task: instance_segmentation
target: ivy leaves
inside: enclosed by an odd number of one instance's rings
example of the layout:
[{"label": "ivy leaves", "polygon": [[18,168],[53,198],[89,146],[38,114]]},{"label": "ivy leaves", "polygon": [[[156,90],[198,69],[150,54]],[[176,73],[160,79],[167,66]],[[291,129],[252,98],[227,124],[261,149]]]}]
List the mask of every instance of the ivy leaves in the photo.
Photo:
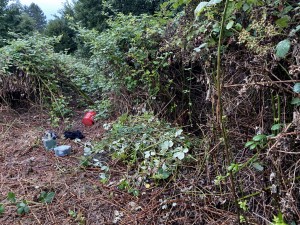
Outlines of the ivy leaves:
[{"label": "ivy leaves", "polygon": [[[300,25],[299,25],[295,28],[291,30],[288,36],[290,37],[279,42],[276,46],[276,51],[275,55],[280,59],[284,59],[287,55],[290,50],[291,46],[291,43],[290,38],[291,38],[296,35],[296,33],[300,31]],[[290,19],[291,18],[286,16],[279,19],[275,22],[279,27],[284,28],[288,27],[289,24],[288,23]]]},{"label": "ivy leaves", "polygon": [[38,199],[40,202],[45,203],[51,203],[53,201],[55,194],[55,192],[48,192],[42,191]]},{"label": "ivy leaves", "polygon": [[293,91],[296,93],[300,93],[300,83],[296,83],[293,88]]},{"label": "ivy leaves", "polygon": [[[17,202],[16,196],[15,193],[11,192],[10,191],[7,195],[7,200],[16,205],[17,209],[17,214],[21,215],[29,213],[30,209],[28,205],[26,200],[22,200],[21,202]],[[0,214],[3,214],[5,210],[4,204],[0,204]]]},{"label": "ivy leaves", "polygon": [[173,154],[173,158],[176,159],[176,158],[180,160],[183,160],[185,158],[185,154],[188,153],[189,149],[188,151],[188,148],[182,148],[181,146],[179,147],[178,147],[174,150],[177,151]]},{"label": "ivy leaves", "polygon": [[[17,200],[16,196],[14,192],[8,192],[7,197],[7,201],[9,202],[0,203],[0,215],[5,213],[5,206],[8,205],[12,205],[16,206],[16,211],[18,215],[24,215],[29,213],[30,211],[29,203],[32,204],[38,204],[37,202],[33,201],[21,200]],[[50,203],[53,201],[55,194],[55,192],[48,192],[42,191],[39,196],[37,200],[41,203]]]},{"label": "ivy leaves", "polygon": [[196,18],[203,12],[206,7],[212,6],[217,4],[223,1],[221,0],[212,0],[208,2],[205,2],[207,1],[201,2],[199,3],[194,12]]},{"label": "ivy leaves", "polygon": [[276,49],[276,53],[275,53],[278,58],[280,59],[284,59],[288,53],[290,49],[291,45],[291,41],[288,39],[286,39],[281,41],[277,44]]},{"label": "ivy leaves", "polygon": [[138,177],[139,182],[134,181],[129,178],[126,180],[129,186],[134,189],[142,184],[144,179],[163,180],[169,178],[177,169],[184,159],[189,158],[189,154],[188,153],[191,146],[190,141],[186,139],[186,135],[184,135],[183,130],[175,127],[171,127],[171,125],[159,120],[150,113],[146,112],[144,114],[137,116],[122,115],[112,126],[106,137],[102,139],[102,141],[96,144],[94,148],[96,152],[100,152],[105,149],[107,149],[111,151],[113,157],[122,161],[130,166],[135,175],[132,177]]},{"label": "ivy leaves", "polygon": [[21,215],[29,213],[30,210],[28,205],[26,201],[25,200],[21,201],[23,202],[17,203],[17,213]]},{"label": "ivy leaves", "polygon": [[267,136],[263,134],[258,134],[253,137],[251,141],[248,141],[245,145],[246,149],[248,147],[252,150],[258,147],[261,148],[265,145],[267,140]]}]

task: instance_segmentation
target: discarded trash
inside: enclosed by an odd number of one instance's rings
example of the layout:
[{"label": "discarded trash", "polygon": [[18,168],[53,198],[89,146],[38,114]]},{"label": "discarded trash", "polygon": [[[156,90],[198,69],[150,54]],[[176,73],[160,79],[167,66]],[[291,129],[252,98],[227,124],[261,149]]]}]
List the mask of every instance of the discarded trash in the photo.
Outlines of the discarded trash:
[{"label": "discarded trash", "polygon": [[71,146],[67,145],[62,145],[54,148],[55,154],[57,156],[66,156],[70,154],[71,152]]},{"label": "discarded trash", "polygon": [[91,143],[87,142],[86,144],[85,142],[84,149],[84,156],[90,156],[92,153],[92,147]]},{"label": "discarded trash", "polygon": [[114,213],[114,218],[112,222],[114,224],[118,224],[120,220],[121,220],[124,215],[122,211],[121,212],[117,210],[115,210]]},{"label": "discarded trash", "polygon": [[94,117],[96,114],[96,112],[94,111],[90,111],[85,114],[83,120],[82,118],[82,123],[86,126],[92,126],[94,123]]},{"label": "discarded trash", "polygon": [[57,145],[57,141],[56,143],[57,136],[54,132],[50,131],[46,131],[44,137],[42,139],[44,146],[47,150],[53,150]]},{"label": "discarded trash", "polygon": [[64,132],[64,136],[67,140],[68,138],[72,140],[77,139],[83,139],[84,137],[84,135],[80,132],[82,131],[77,130],[75,131],[66,131]]}]

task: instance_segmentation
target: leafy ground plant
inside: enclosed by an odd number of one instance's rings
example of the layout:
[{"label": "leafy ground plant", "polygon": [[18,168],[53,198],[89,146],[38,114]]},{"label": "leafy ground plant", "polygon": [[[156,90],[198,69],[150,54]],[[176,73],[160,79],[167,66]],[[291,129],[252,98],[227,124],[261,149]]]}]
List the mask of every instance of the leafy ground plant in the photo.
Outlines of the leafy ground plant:
[{"label": "leafy ground plant", "polygon": [[29,213],[30,210],[28,205],[26,201],[24,200],[21,202],[17,203],[17,213],[21,215]]},{"label": "leafy ground plant", "polygon": [[122,115],[112,126],[104,139],[100,142],[96,144],[94,149],[96,152],[109,151],[112,155],[112,157],[125,162],[134,173],[134,182],[127,183],[132,187],[136,187],[142,184],[145,179],[161,180],[169,178],[173,174],[175,174],[178,167],[184,159],[191,158],[189,153],[191,146],[191,142],[183,134],[183,130],[179,128],[173,127],[169,124],[161,121],[152,114],[147,112],[139,116],[129,116],[126,114]]},{"label": "leafy ground plant", "polygon": [[40,195],[39,196],[38,200],[43,203],[51,203],[53,201],[55,194],[55,192],[48,192],[42,191]]},{"label": "leafy ground plant", "polygon": [[[7,195],[7,200],[11,203],[0,204],[0,215],[5,213],[5,206],[9,204],[15,205],[17,209],[17,214],[22,215],[27,214],[31,211],[30,210],[29,204],[38,204],[38,203],[34,201],[20,200],[17,199],[15,193],[13,192],[9,192]],[[55,196],[55,192],[48,192],[42,191],[39,196],[38,198],[38,202],[45,203],[45,204],[52,203],[53,200]]]},{"label": "leafy ground plant", "polygon": [[0,204],[0,215],[4,213],[5,209],[4,205],[2,204]]}]

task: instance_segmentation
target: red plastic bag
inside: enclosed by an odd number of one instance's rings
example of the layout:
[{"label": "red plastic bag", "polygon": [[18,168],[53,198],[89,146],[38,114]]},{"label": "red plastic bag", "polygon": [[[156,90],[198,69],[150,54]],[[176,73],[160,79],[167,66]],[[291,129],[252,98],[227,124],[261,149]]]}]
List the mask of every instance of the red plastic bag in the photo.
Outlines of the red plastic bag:
[{"label": "red plastic bag", "polygon": [[86,126],[92,126],[94,123],[94,117],[96,114],[96,112],[94,111],[87,111],[82,120],[82,123]]}]

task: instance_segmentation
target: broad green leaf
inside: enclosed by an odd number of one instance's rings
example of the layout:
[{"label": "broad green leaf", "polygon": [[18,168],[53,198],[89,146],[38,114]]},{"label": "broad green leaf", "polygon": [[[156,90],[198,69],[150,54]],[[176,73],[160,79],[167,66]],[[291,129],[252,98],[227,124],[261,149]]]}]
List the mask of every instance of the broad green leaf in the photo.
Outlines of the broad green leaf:
[{"label": "broad green leaf", "polygon": [[294,9],[295,8],[291,5],[290,5],[286,7],[285,7],[282,12],[282,14],[286,14],[290,12],[290,11]]},{"label": "broad green leaf", "polygon": [[5,209],[4,205],[2,204],[0,204],[0,215],[4,213]]},{"label": "broad green leaf", "polygon": [[208,3],[211,5],[217,4],[222,2],[222,0],[212,0]]},{"label": "broad green leaf", "polygon": [[209,3],[207,2],[200,2],[196,8],[194,12],[195,17],[197,18],[207,5]]},{"label": "broad green leaf", "polygon": [[248,141],[247,143],[246,141],[245,147],[248,147],[255,143],[254,141]]},{"label": "broad green leaf", "polygon": [[254,162],[252,166],[257,170],[261,172],[265,169],[264,168],[260,163],[256,162],[255,163]]},{"label": "broad green leaf", "polygon": [[100,179],[107,179],[107,177],[105,173],[100,173],[99,176]]},{"label": "broad green leaf", "polygon": [[296,83],[293,88],[293,91],[296,93],[300,93],[300,83]]},{"label": "broad green leaf", "polygon": [[15,203],[16,201],[15,193],[11,192],[9,192],[7,198],[10,202]]},{"label": "broad green leaf", "polygon": [[207,1],[201,2],[199,3],[194,12],[195,17],[197,18],[205,8],[207,6],[211,6],[219,3],[223,1],[221,0],[212,0],[208,2],[205,2]]},{"label": "broad green leaf", "polygon": [[281,212],[280,213],[279,211],[278,216],[274,216],[273,223],[274,221],[275,225],[288,225],[287,222],[286,224],[283,218],[283,216]]},{"label": "broad green leaf", "polygon": [[238,203],[241,209],[244,209],[242,210],[247,211],[247,200],[243,201],[239,201]]},{"label": "broad green leaf", "polygon": [[277,26],[281,28],[285,28],[288,27],[290,19],[290,18],[289,16],[285,16],[281,18],[276,20],[275,22]]},{"label": "broad green leaf", "polygon": [[161,168],[160,168],[157,173],[153,176],[153,178],[158,179],[166,179],[171,175],[168,171]]},{"label": "broad green leaf", "polygon": [[178,158],[180,160],[184,159],[185,155],[185,153],[183,152],[177,152],[173,154],[173,158]]},{"label": "broad green leaf", "polygon": [[272,131],[276,131],[280,130],[280,129],[282,125],[283,124],[278,123],[280,124],[274,124],[271,128]]},{"label": "broad green leaf", "polygon": [[235,29],[239,31],[241,31],[243,27],[242,26],[240,23],[236,23],[235,25]]},{"label": "broad green leaf", "polygon": [[258,142],[263,140],[266,139],[266,135],[262,134],[258,134],[260,135],[255,135],[253,138],[254,141]]},{"label": "broad green leaf", "polygon": [[101,166],[101,170],[103,171],[107,171],[105,172],[109,171],[109,167],[104,165],[105,166]]},{"label": "broad green leaf", "polygon": [[245,13],[250,7],[247,3],[245,3],[242,8]]},{"label": "broad green leaf", "polygon": [[221,32],[220,31],[220,26],[218,22],[217,22],[213,25],[213,29],[212,30],[217,33]]},{"label": "broad green leaf", "polygon": [[47,192],[43,191],[43,193],[42,191],[38,199],[38,200],[43,203],[51,203],[53,201],[55,194],[55,192]]},{"label": "broad green leaf", "polygon": [[298,106],[300,105],[300,98],[293,98],[291,102],[291,104]]},{"label": "broad green leaf", "polygon": [[242,1],[238,1],[235,6],[236,6],[236,10],[237,8],[238,10],[242,8],[243,4],[243,2]]},{"label": "broad green leaf", "polygon": [[48,192],[44,200],[45,203],[51,203],[53,201],[55,194],[55,192]]},{"label": "broad green leaf", "polygon": [[22,215],[24,210],[23,207],[19,207],[21,208],[17,208],[17,214],[21,215],[21,213]]},{"label": "broad green leaf", "polygon": [[133,196],[135,196],[135,197],[139,196],[140,192],[139,190],[135,189],[132,191]]},{"label": "broad green leaf", "polygon": [[255,143],[250,146],[250,150],[251,150],[255,149],[258,145],[260,143]]},{"label": "broad green leaf", "polygon": [[[182,133],[183,131],[184,130],[180,129],[176,131],[175,136],[176,137],[180,136]],[[206,46],[207,44],[208,43],[204,43],[202,44],[197,48],[202,48]]]},{"label": "broad green leaf", "polygon": [[299,30],[300,32],[300,25],[299,25],[294,29],[292,29],[289,35],[290,36],[294,36]]},{"label": "broad green leaf", "polygon": [[24,206],[24,211],[25,213],[29,213],[29,209],[30,210],[28,205]]},{"label": "broad green leaf", "polygon": [[226,26],[227,31],[228,30],[232,28],[234,24],[234,21],[232,20],[230,20]]},{"label": "broad green leaf", "polygon": [[291,45],[291,43],[289,39],[285,39],[285,40],[279,42],[276,47],[276,53],[275,53],[278,58],[285,58],[290,49]]},{"label": "broad green leaf", "polygon": [[228,4],[227,12],[226,15],[225,20],[226,18],[225,22],[226,21],[229,19],[231,20],[236,18],[235,15],[235,11],[237,10],[236,3],[235,1],[230,1]]},{"label": "broad green leaf", "polygon": [[78,214],[74,211],[69,209],[69,210],[68,214],[72,217],[75,218],[77,215]]},{"label": "broad green leaf", "polygon": [[161,144],[160,145],[162,151],[167,150],[170,148],[168,147],[172,147],[174,143],[171,141],[165,141]]},{"label": "broad green leaf", "polygon": [[172,147],[174,145],[173,141],[169,141],[168,145],[169,143],[169,147]]},{"label": "broad green leaf", "polygon": [[169,146],[169,145],[168,141],[164,141],[164,142],[160,144],[160,147],[162,151],[167,150],[168,150]]},{"label": "broad green leaf", "polygon": [[167,171],[168,168],[167,167],[165,163],[163,163],[162,168],[161,166],[162,170]]},{"label": "broad green leaf", "polygon": [[140,193],[139,190],[135,189],[130,189],[128,192],[133,194],[135,197],[139,196]]},{"label": "broad green leaf", "polygon": [[29,212],[29,208],[26,202],[27,201],[24,201],[17,204],[17,213],[21,215],[24,214],[28,213]]},{"label": "broad green leaf", "polygon": [[229,171],[236,172],[239,170],[239,164],[231,163],[231,165],[227,167],[228,172]]}]

